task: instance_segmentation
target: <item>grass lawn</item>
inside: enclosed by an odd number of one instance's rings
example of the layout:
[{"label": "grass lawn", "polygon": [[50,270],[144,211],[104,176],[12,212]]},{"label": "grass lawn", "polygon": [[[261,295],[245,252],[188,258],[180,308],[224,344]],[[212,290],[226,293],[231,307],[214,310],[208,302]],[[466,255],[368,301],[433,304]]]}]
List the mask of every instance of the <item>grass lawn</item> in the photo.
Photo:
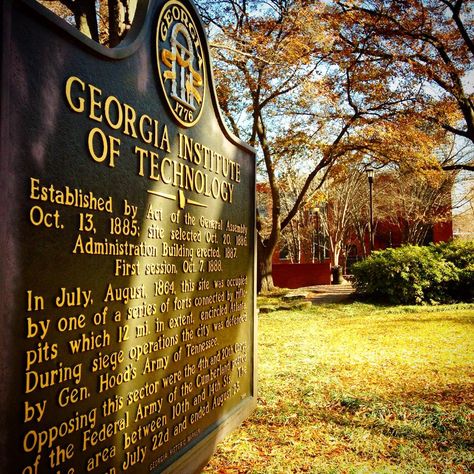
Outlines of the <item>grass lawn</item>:
[{"label": "grass lawn", "polygon": [[474,305],[426,307],[384,307],[359,303],[316,306],[298,311],[278,311],[259,315],[259,343],[258,352],[259,388],[258,407],[251,418],[219,445],[216,453],[203,472],[210,473],[422,473],[474,473]]}]

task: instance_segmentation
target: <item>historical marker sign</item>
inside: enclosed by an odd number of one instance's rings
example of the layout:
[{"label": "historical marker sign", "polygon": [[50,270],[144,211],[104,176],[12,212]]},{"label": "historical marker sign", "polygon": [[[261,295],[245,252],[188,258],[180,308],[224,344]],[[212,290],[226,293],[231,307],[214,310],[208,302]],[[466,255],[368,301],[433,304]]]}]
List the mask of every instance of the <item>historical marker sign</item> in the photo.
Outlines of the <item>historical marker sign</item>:
[{"label": "historical marker sign", "polygon": [[217,440],[249,414],[255,403],[254,249],[255,163],[253,150],[227,133],[218,112],[207,45],[201,24],[193,5],[185,0],[153,1],[140,7],[130,35],[123,46],[109,50],[87,39],[32,1],[3,1],[2,14],[1,170],[2,216],[1,222],[2,320],[1,343],[2,465],[6,472],[35,473],[193,472],[207,460]]}]

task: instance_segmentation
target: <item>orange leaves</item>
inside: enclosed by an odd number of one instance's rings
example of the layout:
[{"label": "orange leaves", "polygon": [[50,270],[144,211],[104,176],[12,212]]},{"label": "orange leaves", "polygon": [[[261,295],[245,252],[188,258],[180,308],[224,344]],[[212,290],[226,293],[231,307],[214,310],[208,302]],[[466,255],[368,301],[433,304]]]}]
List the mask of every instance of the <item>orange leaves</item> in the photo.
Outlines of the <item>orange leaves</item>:
[{"label": "orange leaves", "polygon": [[474,142],[474,105],[466,101],[466,93],[464,89],[462,79],[472,65],[472,54],[474,46],[468,32],[473,23],[469,19],[468,2],[456,2],[459,11],[450,10],[449,2],[410,0],[400,2],[393,0],[373,0],[369,2],[339,2],[341,7],[337,13],[338,27],[343,26],[341,37],[341,58],[352,57],[354,61],[380,61],[385,64],[392,77],[385,80],[387,86],[396,75],[394,68],[408,66],[413,88],[419,82],[421,95],[430,95],[434,101],[444,100],[441,94],[448,94],[459,113],[457,125],[450,122],[442,124],[451,126],[450,131],[468,137]]}]

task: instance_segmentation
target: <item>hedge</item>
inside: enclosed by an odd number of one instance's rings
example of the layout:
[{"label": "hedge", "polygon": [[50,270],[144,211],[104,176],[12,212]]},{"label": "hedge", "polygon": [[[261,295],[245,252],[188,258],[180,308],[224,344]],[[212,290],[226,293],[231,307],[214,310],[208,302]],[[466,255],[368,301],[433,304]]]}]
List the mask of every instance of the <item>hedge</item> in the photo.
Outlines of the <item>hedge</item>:
[{"label": "hedge", "polygon": [[447,303],[463,301],[469,302],[474,301],[474,242],[451,241],[452,242],[426,246],[416,246],[408,245],[399,248],[373,252],[371,256],[363,261],[356,263],[353,267],[354,284],[357,292],[373,299],[382,300],[392,304],[422,304]]}]

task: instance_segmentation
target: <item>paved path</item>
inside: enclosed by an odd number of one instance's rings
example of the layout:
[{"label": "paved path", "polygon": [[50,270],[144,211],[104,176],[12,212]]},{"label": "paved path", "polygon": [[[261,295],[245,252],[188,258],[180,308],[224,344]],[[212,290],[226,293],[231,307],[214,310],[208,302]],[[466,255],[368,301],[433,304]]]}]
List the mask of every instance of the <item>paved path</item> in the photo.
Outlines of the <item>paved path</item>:
[{"label": "paved path", "polygon": [[320,285],[304,288],[309,292],[308,299],[314,304],[335,303],[339,303],[348,300],[349,302],[354,293],[354,289],[350,283],[347,282],[342,284],[336,285]]}]

